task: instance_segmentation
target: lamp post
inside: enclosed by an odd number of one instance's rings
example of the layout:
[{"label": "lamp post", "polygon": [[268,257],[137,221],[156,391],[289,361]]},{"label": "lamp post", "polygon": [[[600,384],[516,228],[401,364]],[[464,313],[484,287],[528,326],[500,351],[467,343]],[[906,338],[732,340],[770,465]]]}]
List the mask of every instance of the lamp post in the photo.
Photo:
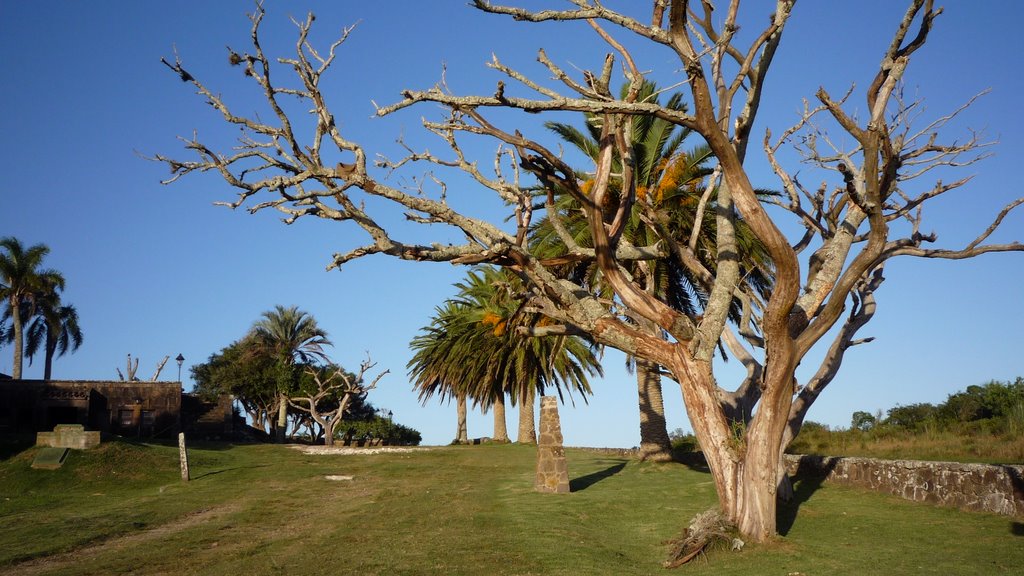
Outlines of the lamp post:
[{"label": "lamp post", "polygon": [[181,382],[181,371],[182,365],[185,359],[180,352],[175,359],[177,363],[178,367],[178,379],[179,385]]}]

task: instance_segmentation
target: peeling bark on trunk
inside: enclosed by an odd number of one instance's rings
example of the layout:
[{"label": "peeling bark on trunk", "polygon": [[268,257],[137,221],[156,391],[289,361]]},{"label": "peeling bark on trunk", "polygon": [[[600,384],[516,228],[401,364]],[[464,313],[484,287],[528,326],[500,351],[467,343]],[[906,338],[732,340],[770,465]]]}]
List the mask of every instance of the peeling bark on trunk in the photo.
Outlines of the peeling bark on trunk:
[{"label": "peeling bark on trunk", "polygon": [[683,352],[671,370],[677,374],[684,374],[687,378],[678,378],[692,427],[700,443],[714,480],[721,510],[746,538],[758,542],[766,541],[776,534],[776,498],[780,461],[780,447],[792,397],[791,384],[788,392],[769,380],[757,414],[747,427],[731,424],[725,417],[720,405],[710,363],[691,359]]},{"label": "peeling bark on trunk", "polygon": [[507,430],[504,394],[499,394],[495,399],[492,407],[494,422],[494,426],[492,438],[496,442],[508,443],[509,439]]},{"label": "peeling bark on trunk", "polygon": [[517,443],[522,444],[537,444],[536,429],[534,407],[534,391],[531,387],[519,398],[519,415]]},{"label": "peeling bark on trunk", "polygon": [[658,365],[639,358],[636,361],[636,374],[639,400],[640,430],[640,459],[661,462],[672,461],[672,452],[671,443],[668,435],[664,408],[661,382]]}]

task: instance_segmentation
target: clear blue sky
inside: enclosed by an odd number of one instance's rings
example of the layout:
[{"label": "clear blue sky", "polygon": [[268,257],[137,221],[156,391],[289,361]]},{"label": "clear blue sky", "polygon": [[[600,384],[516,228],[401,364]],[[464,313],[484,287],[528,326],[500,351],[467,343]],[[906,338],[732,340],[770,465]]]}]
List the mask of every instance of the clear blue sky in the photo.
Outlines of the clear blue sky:
[{"label": "clear blue sky", "polygon": [[[455,406],[418,403],[405,374],[409,342],[464,271],[445,264],[410,264],[383,257],[354,262],[340,272],[324,272],[331,255],[363,241],[351,228],[324,221],[285,226],[272,214],[251,215],[211,206],[214,201],[231,199],[233,193],[216,178],[197,177],[164,188],[165,167],[140,158],[146,154],[184,155],[175,137],[198,129],[206,140],[229,143],[236,134],[222,129],[208,107],[158,61],[176,47],[188,69],[245,111],[258,107],[227,60],[225,44],[245,50],[250,1],[1,1],[0,10],[0,235],[51,246],[47,266],[62,270],[68,282],[65,299],[78,307],[86,340],[80,351],[55,361],[55,378],[114,379],[128,352],[141,359],[140,376],[148,378],[160,357],[184,354],[186,389],[189,368],[244,334],[261,312],[277,304],[296,305],[315,315],[335,343],[333,358],[353,368],[367,352],[391,373],[369,397],[375,405],[392,410],[396,420],[421,430],[426,443],[446,443],[454,436]],[[483,66],[492,52],[523,70],[546,77],[533,61],[538,47],[566,68],[597,68],[607,49],[583,26],[527,25],[473,11],[463,1],[287,2],[267,0],[266,49],[284,56],[295,43],[288,16],[316,12],[319,42],[328,42],[343,26],[361,22],[342,50],[332,79],[332,102],[347,134],[371,150],[398,154],[394,139],[400,134],[419,144],[418,116],[436,113],[429,105],[386,120],[372,120],[371,98],[382,104],[395,102],[401,89],[430,87],[446,62],[448,82],[456,91],[490,93],[499,77]],[[812,410],[809,419],[845,427],[853,410],[885,410],[897,404],[938,401],[967,385],[1024,375],[1021,354],[1023,254],[1017,253],[961,262],[901,260],[889,265],[876,319],[861,333],[877,340],[849,352],[843,371]],[[941,246],[961,246],[1011,198],[1024,194],[1020,176],[1024,129],[1019,103],[1024,89],[1018,59],[1024,45],[1019,32],[1024,6],[1020,2],[950,0],[927,46],[915,56],[907,77],[907,93],[926,97],[926,119],[947,113],[984,88],[992,89],[955,128],[979,128],[1000,141],[993,158],[966,170],[977,175],[972,184],[930,210],[925,231],[938,231]],[[853,82],[866,88],[905,5],[895,0],[799,3],[781,46],[755,133],[786,128],[820,84],[839,95]],[[638,443],[636,391],[619,354],[608,353],[605,379],[596,381],[590,404],[562,410],[565,439],[571,445],[630,446]],[[678,78],[679,66],[667,53],[643,51],[638,64],[664,86]],[[665,381],[669,428],[688,428],[676,384]],[[479,191],[457,186],[449,196],[469,209],[487,209]],[[1024,218],[1019,214],[1005,222],[1001,239],[1024,239]],[[760,186],[779,187],[753,149],[752,170]],[[773,2],[748,2],[756,17],[743,31],[762,25]],[[490,415],[470,417],[471,436],[490,435]],[[11,348],[0,349],[0,372],[11,373]],[[171,360],[162,376],[174,380],[177,368]],[[39,360],[25,376],[42,377]]]}]

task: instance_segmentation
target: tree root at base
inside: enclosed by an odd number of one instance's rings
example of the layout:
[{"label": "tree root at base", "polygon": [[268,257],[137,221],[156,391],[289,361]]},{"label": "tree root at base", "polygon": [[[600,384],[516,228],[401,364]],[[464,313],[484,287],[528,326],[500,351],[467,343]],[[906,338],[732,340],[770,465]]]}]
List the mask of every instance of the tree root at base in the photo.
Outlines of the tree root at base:
[{"label": "tree root at base", "polygon": [[714,548],[728,546],[735,551],[741,550],[744,544],[742,540],[736,537],[736,530],[719,510],[712,509],[696,515],[680,536],[667,542],[670,547],[667,560],[663,564],[663,568],[676,568],[696,558],[710,546]]}]

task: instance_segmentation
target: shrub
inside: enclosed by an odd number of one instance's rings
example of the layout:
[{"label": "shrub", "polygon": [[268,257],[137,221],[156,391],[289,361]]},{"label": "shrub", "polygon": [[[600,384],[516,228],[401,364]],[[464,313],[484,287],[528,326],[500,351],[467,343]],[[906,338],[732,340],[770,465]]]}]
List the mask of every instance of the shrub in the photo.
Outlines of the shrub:
[{"label": "shrub", "polygon": [[356,420],[342,425],[335,437],[347,444],[358,444],[362,443],[410,446],[419,445],[422,440],[420,432],[416,430],[380,417],[375,417],[367,420]]},{"label": "shrub", "polygon": [[673,451],[684,453],[700,452],[700,446],[695,435],[688,433],[686,434],[670,435],[671,443]]},{"label": "shrub", "polygon": [[897,406],[889,410],[885,422],[893,426],[909,430],[913,430],[920,429],[928,422],[936,420],[938,416],[938,411],[937,407],[929,403],[918,403],[905,406]]}]

